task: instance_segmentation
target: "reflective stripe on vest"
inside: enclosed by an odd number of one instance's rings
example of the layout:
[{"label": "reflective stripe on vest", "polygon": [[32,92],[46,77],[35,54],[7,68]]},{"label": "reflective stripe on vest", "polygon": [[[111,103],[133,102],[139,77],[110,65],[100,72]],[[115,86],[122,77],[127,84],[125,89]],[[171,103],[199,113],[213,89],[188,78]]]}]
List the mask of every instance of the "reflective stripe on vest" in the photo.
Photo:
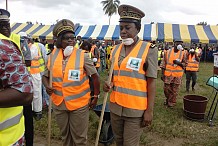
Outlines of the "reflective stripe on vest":
[{"label": "reflective stripe on vest", "polygon": [[[141,41],[139,41],[129,54],[122,62],[119,67],[119,64],[118,66],[119,55],[124,44],[120,44],[114,47],[112,51],[112,55],[111,58],[115,56],[115,60],[113,74],[113,83],[114,85],[113,90],[110,96],[110,101],[124,107],[132,109],[143,110],[147,109],[147,83],[145,75],[146,74],[144,70],[143,71],[143,66],[146,60],[148,52],[149,49],[151,44]],[[126,69],[127,64],[129,61],[130,57],[134,58],[141,59],[141,64],[140,62],[139,70],[135,70],[127,68]]]},{"label": "reflective stripe on vest", "polygon": [[147,96],[147,92],[144,92],[130,89],[119,87],[114,86],[114,88],[113,86],[114,90],[118,91],[116,92],[124,93],[129,95],[138,96],[146,98]]},{"label": "reflective stripe on vest", "polygon": [[[79,49],[74,49],[70,57],[69,55],[68,61],[64,70],[64,76],[63,73],[62,68],[63,53],[62,49],[57,49],[55,48],[53,52],[53,60],[48,59],[48,69],[50,65],[51,62],[53,65],[53,74],[52,85],[55,90],[53,94],[52,95],[52,101],[53,101],[55,105],[57,105],[61,104],[64,100],[66,102],[64,102],[68,110],[75,110],[84,106],[88,104],[89,103],[90,95],[90,91],[89,80],[83,67],[84,67],[84,51]],[[78,81],[68,80],[69,75],[71,70],[74,70],[79,71],[80,75],[79,78],[81,79]]]},{"label": "reflective stripe on vest", "polygon": [[187,71],[198,71],[199,67],[199,63],[200,62],[196,61],[196,57],[194,54],[193,56],[189,55],[188,62],[186,68]]},{"label": "reflective stripe on vest", "polygon": [[173,61],[174,60],[178,59],[182,60],[183,56],[184,56],[184,52],[182,51],[178,51],[176,55],[174,55],[174,48],[171,49],[167,51],[167,55],[166,68],[164,74],[166,76],[180,77],[182,76],[184,71],[183,71],[182,67],[179,66],[174,64]]},{"label": "reflective stripe on vest", "polygon": [[6,121],[0,122],[0,131],[1,131],[8,128],[13,126],[19,123],[22,116],[23,116],[23,112],[21,112],[21,113],[13,117],[9,117],[11,118],[9,119],[4,120]]},{"label": "reflective stripe on vest", "polygon": [[24,106],[18,106],[16,107],[4,108],[0,108],[0,146],[7,146],[12,145],[20,139],[24,134],[24,128],[25,130],[24,124],[23,107]]},{"label": "reflective stripe on vest", "polygon": [[38,60],[40,64],[39,68],[40,72],[46,71],[45,70],[45,64],[44,59],[41,52],[41,48],[39,47],[39,43],[35,43],[37,47],[39,52],[39,56]]}]

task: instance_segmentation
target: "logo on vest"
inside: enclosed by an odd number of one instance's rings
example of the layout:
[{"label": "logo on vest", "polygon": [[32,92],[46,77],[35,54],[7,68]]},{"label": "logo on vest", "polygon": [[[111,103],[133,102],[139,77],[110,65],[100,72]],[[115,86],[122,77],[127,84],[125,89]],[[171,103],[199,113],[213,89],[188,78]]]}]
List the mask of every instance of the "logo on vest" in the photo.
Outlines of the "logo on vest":
[{"label": "logo on vest", "polygon": [[134,70],[139,71],[141,64],[142,60],[143,59],[139,58],[130,57],[127,63],[126,68]]},{"label": "logo on vest", "polygon": [[78,70],[69,70],[68,76],[68,80],[75,81],[80,81],[80,71]]}]

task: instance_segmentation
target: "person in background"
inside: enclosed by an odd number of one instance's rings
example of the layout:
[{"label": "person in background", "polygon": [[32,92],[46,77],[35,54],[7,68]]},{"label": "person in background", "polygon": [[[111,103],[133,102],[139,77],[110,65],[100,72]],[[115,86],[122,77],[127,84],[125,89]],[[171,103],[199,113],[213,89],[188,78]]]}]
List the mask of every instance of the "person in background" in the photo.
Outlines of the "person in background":
[{"label": "person in background", "polygon": [[44,47],[47,43],[47,40],[45,39],[40,39],[40,43],[44,45]]},{"label": "person in background", "polygon": [[21,51],[22,51],[26,66],[29,67],[31,66],[31,60],[32,60],[30,48],[28,46],[28,42],[29,36],[24,32],[19,32],[18,35],[20,35],[20,41]]},{"label": "person in background", "polygon": [[154,101],[156,90],[156,83],[158,62],[157,59],[157,48],[152,44],[148,42],[141,41],[138,36],[141,28],[141,18],[145,16],[144,12],[132,6],[128,5],[119,5],[118,12],[120,16],[119,24],[120,28],[120,35],[122,39],[122,43],[118,45],[114,46],[111,56],[112,62],[114,59],[113,77],[110,86],[106,81],[103,87],[103,91],[107,92],[112,89],[110,96],[110,109],[112,129],[114,133],[117,146],[139,146],[140,136],[144,127],[151,125],[153,117],[153,113]]},{"label": "person in background", "polygon": [[[23,115],[24,113],[25,123],[25,142],[26,146],[33,146],[34,134],[34,128],[33,119],[32,104],[31,104],[27,106],[24,106]],[[31,65],[31,60],[32,60],[31,56],[31,52],[29,47],[28,46],[28,39],[30,39],[29,35],[28,35],[24,32],[20,32],[19,34],[21,37],[21,48],[25,61],[26,66],[28,67],[28,71],[30,71],[29,68]]]},{"label": "person in background", "polygon": [[83,42],[82,38],[80,37],[82,36],[77,36],[76,41],[76,43],[74,47],[75,48],[79,49]]},{"label": "person in background", "polygon": [[193,44],[192,43],[189,51],[187,54],[186,61],[186,92],[189,93],[191,79],[192,81],[192,89],[193,93],[195,91],[195,87],[197,79],[197,73],[199,69],[199,63],[200,61],[199,56],[195,49],[195,45]]},{"label": "person in background", "polygon": [[100,56],[98,48],[95,41],[93,40],[91,39],[93,38],[89,38],[88,42],[92,44],[92,47],[90,52],[92,53],[92,59],[97,71],[98,71],[98,70],[100,66]]},{"label": "person in background", "polygon": [[34,44],[34,42],[32,38],[30,37],[28,40],[28,45],[30,49],[31,53],[32,60],[31,63],[30,69],[30,73],[32,77],[33,85],[33,103],[32,101],[33,116],[37,121],[41,119],[42,117],[42,83],[41,74],[39,73],[44,72],[41,70],[45,68],[41,65],[44,64],[42,57],[41,51],[40,50],[36,44]]},{"label": "person in background", "polygon": [[[41,43],[37,41],[39,40],[37,39],[35,39],[34,46],[35,44],[40,52],[40,56],[41,56],[39,60],[40,64],[40,73],[41,77],[43,76],[45,69],[48,59],[48,51],[45,46],[44,44],[41,44],[46,42],[45,38],[44,40],[43,38],[41,42],[43,43]],[[49,95],[47,93],[45,88],[43,84],[42,85],[42,106],[44,109],[48,109],[47,108],[49,105]]]},{"label": "person in background", "polygon": [[0,146],[8,146],[10,145],[15,146],[20,145],[24,145],[25,141],[24,134],[25,129],[24,125],[23,106],[26,105],[30,105],[32,101],[33,96],[32,95],[32,86],[31,77],[27,69],[21,52],[18,45],[9,38],[11,33],[10,24],[9,20],[10,14],[7,10],[0,9],[0,65],[1,63],[0,72],[0,114],[1,112],[0,121]]},{"label": "person in background", "polygon": [[[70,146],[74,145],[79,146],[87,146],[87,136],[89,116],[89,107],[90,109],[94,108],[97,102],[100,90],[100,85],[99,76],[88,54],[84,50],[74,48],[75,44],[75,37],[74,26],[73,22],[67,19],[63,19],[57,23],[54,27],[53,32],[53,36],[57,38],[56,44],[56,48],[52,51],[53,59],[48,61],[48,71],[44,74],[43,79],[43,84],[45,85],[47,93],[50,95],[53,103],[53,112],[55,113],[56,121],[60,129],[64,146]],[[88,77],[90,75],[93,80],[94,88],[94,99],[91,101],[89,81]],[[49,71],[52,71],[53,74],[52,79],[52,87],[49,86]],[[54,69],[50,70],[50,65],[52,65]]]},{"label": "person in background", "polygon": [[[112,42],[108,42],[107,44],[106,51],[106,69],[109,69],[110,67],[110,61],[111,51],[113,48],[113,47],[111,43]],[[120,42],[116,44],[116,45],[120,44]],[[117,40],[116,41],[117,43]]]},{"label": "person in background", "polygon": [[100,71],[103,72],[106,68],[106,57],[105,44],[103,43],[99,45],[101,46],[99,48],[100,60],[100,64],[101,62],[100,67],[101,68]]},{"label": "person in background", "polygon": [[161,77],[164,83],[164,92],[166,99],[165,103],[163,104],[169,107],[173,107],[176,105],[176,101],[179,90],[179,88],[182,82],[182,77],[184,72],[185,62],[185,54],[183,50],[182,52],[182,41],[179,40],[174,42],[174,46],[173,48],[166,51],[164,55],[163,63],[161,67],[162,69],[162,77]]},{"label": "person in background", "polygon": [[195,47],[195,50],[199,58],[201,58],[202,52],[203,54],[202,49],[202,45],[200,43],[198,47],[196,43]]},{"label": "person in background", "polygon": [[163,52],[164,54],[163,50],[163,46],[164,45],[160,44],[158,50],[158,65],[159,67],[161,63],[163,58]]}]

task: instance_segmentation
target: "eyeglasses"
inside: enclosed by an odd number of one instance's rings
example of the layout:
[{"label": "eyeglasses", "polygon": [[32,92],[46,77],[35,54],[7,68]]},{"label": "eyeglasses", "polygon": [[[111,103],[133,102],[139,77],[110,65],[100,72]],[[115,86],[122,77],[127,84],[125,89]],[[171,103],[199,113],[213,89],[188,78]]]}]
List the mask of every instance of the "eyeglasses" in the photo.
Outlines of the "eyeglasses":
[{"label": "eyeglasses", "polygon": [[65,36],[63,36],[63,40],[67,40],[72,39],[70,40],[75,40],[76,37],[73,35],[68,35],[70,36],[67,35]]}]

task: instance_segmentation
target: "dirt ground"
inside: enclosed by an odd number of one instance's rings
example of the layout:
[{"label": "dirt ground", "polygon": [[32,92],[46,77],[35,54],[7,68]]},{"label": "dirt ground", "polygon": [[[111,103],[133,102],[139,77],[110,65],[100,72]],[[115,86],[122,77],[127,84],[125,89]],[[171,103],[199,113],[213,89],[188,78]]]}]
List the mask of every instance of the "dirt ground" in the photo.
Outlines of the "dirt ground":
[{"label": "dirt ground", "polygon": [[[156,134],[149,134],[148,138],[149,138],[151,142],[147,146],[182,146],[180,145],[184,144],[185,140],[181,138],[175,138],[168,140],[170,139],[164,139]],[[34,146],[47,146],[47,139],[44,137],[37,135],[35,135],[34,140]],[[62,144],[61,140],[57,140],[53,139],[51,141],[51,146],[61,146]],[[94,142],[89,142],[88,146],[94,146]],[[116,146],[116,144],[114,143],[109,146]],[[103,144],[99,143],[99,146],[104,146]],[[145,146],[145,145],[140,144],[142,145],[139,146]]]}]

